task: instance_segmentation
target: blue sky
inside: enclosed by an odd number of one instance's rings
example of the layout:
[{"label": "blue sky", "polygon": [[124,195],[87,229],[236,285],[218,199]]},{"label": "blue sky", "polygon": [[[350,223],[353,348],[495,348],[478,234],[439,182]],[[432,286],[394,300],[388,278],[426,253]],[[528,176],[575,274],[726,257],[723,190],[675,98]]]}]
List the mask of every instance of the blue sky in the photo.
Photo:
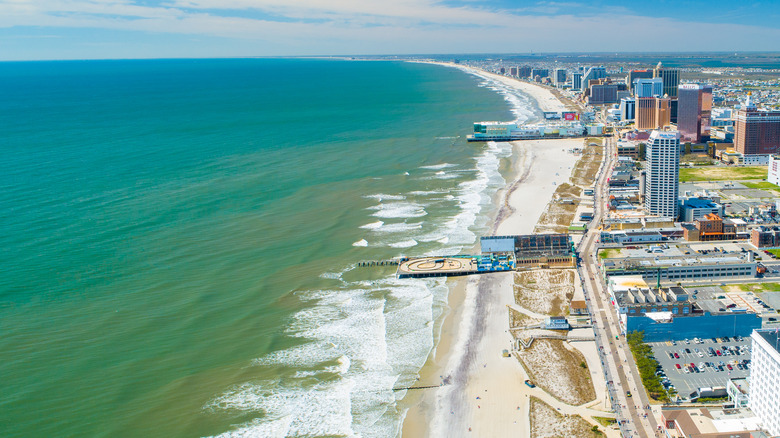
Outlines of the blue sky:
[{"label": "blue sky", "polygon": [[0,60],[50,59],[342,55],[371,54],[482,53],[654,51],[767,51],[780,49],[780,0],[743,1],[725,0],[655,0],[639,1],[595,0],[591,1],[433,0],[0,0]]}]

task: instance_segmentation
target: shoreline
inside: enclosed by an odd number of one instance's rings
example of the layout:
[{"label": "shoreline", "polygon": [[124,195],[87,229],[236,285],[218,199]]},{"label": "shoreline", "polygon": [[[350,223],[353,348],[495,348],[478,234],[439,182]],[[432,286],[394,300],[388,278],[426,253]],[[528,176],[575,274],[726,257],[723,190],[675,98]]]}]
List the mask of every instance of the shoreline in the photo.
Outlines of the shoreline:
[{"label": "shoreline", "polygon": [[[506,304],[514,304],[513,273],[502,273],[450,279],[447,309],[442,315],[441,329],[432,352],[420,372],[420,384],[445,385],[403,397],[406,410],[401,427],[401,436],[459,436],[473,432],[478,436],[530,435],[529,410],[530,392],[523,382],[528,377],[517,359],[502,357],[501,350],[510,348],[511,338],[508,329]],[[558,139],[554,140],[530,140],[513,142],[509,170],[504,176],[508,184],[494,194],[492,211],[488,221],[490,234],[530,234],[560,183],[569,181],[572,169],[579,158],[564,151],[581,144],[582,139]],[[525,93],[533,99],[541,111],[563,111],[566,107],[550,91],[540,86],[454,64],[434,63],[439,65],[458,68],[475,75],[500,81]]]}]

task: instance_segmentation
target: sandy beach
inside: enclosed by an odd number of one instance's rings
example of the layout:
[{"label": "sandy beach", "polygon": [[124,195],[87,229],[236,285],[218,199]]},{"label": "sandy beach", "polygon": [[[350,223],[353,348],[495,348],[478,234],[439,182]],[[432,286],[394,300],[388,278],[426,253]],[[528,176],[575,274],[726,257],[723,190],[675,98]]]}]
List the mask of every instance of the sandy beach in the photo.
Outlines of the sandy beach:
[{"label": "sandy beach", "polygon": [[[434,353],[422,373],[421,382],[428,383],[444,381],[445,385],[440,388],[414,395],[417,401],[407,413],[402,432],[403,436],[468,436],[469,430],[476,436],[529,436],[528,423],[528,402],[530,394],[539,395],[522,383],[527,377],[521,365],[516,359],[501,357],[502,349],[510,349],[511,337],[508,331],[508,318],[506,306],[513,303],[513,274],[507,273],[453,280],[457,283],[450,298],[450,311],[443,324],[439,342]],[[499,192],[496,197],[501,206],[497,214],[493,229],[494,234],[531,234],[536,223],[559,184],[568,181],[572,168],[579,157],[566,151],[582,144],[582,139],[514,141],[512,176],[507,187]]]},{"label": "sandy beach", "polygon": [[[531,394],[565,413],[576,414],[572,407],[562,403],[538,388],[532,389],[523,383],[528,377],[518,359],[502,357],[502,350],[511,348],[512,337],[509,332],[507,305],[514,305],[513,274],[507,273],[449,280],[453,283],[449,300],[449,311],[444,318],[438,343],[421,373],[420,383],[424,385],[443,385],[437,388],[408,395],[406,400],[410,406],[403,424],[402,435],[407,437],[430,436],[530,436],[529,401]],[[582,146],[582,139],[513,141],[512,163],[507,186],[496,194],[495,201],[498,207],[491,232],[496,235],[531,234],[559,184],[569,181],[573,166],[581,156],[567,152],[572,148]],[[563,111],[568,109],[545,87],[460,65],[441,63],[520,90],[533,98],[542,111]],[[595,382],[601,381],[599,359],[588,345],[580,347],[589,365]],[[604,407],[604,394],[598,394],[597,399],[581,409]]]}]

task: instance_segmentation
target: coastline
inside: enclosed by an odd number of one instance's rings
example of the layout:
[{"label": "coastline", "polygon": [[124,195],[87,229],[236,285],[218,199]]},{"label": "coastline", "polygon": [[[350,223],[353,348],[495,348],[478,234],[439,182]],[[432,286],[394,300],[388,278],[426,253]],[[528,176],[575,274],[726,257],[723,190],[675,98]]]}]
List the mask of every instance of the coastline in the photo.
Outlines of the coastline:
[{"label": "coastline", "polygon": [[[520,363],[512,358],[502,358],[501,351],[510,347],[511,337],[508,331],[506,304],[514,303],[513,290],[513,274],[508,273],[456,279],[451,279],[448,310],[443,314],[439,338],[420,374],[420,385],[443,385],[439,387],[408,395],[404,399],[408,407],[401,429],[402,436],[459,436],[474,432],[477,436],[530,435],[530,425],[528,421],[529,393],[523,382],[527,377]],[[506,186],[495,194],[494,202],[497,207],[492,213],[490,234],[530,234],[559,184],[568,181],[572,169],[579,157],[565,151],[581,144],[581,139],[513,141],[512,159]],[[562,111],[566,108],[549,90],[536,85],[454,64],[436,63],[445,66],[459,68],[476,75],[500,81],[531,96],[542,111]]]}]

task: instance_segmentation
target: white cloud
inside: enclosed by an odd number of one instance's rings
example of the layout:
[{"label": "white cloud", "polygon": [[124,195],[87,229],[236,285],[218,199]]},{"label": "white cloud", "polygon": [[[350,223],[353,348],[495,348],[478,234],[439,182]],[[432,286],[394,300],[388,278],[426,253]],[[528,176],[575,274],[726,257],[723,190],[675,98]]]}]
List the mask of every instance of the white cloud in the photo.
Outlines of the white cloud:
[{"label": "white cloud", "polygon": [[[130,0],[0,0],[0,27],[32,26],[48,28],[85,28],[210,36],[258,42],[249,55],[303,55],[326,54],[509,52],[540,51],[601,51],[768,50],[772,47],[749,46],[748,39],[734,38],[740,35],[762,35],[767,45],[780,39],[780,29],[741,25],[711,25],[704,23],[687,23],[671,19],[633,16],[622,9],[582,16],[574,15],[578,4],[546,2],[534,4],[532,8],[566,11],[566,15],[532,15],[527,11],[486,10],[473,3],[468,6],[452,7],[433,0],[211,0],[170,0],[158,6],[139,5]],[[285,20],[252,18],[264,14]]]}]

